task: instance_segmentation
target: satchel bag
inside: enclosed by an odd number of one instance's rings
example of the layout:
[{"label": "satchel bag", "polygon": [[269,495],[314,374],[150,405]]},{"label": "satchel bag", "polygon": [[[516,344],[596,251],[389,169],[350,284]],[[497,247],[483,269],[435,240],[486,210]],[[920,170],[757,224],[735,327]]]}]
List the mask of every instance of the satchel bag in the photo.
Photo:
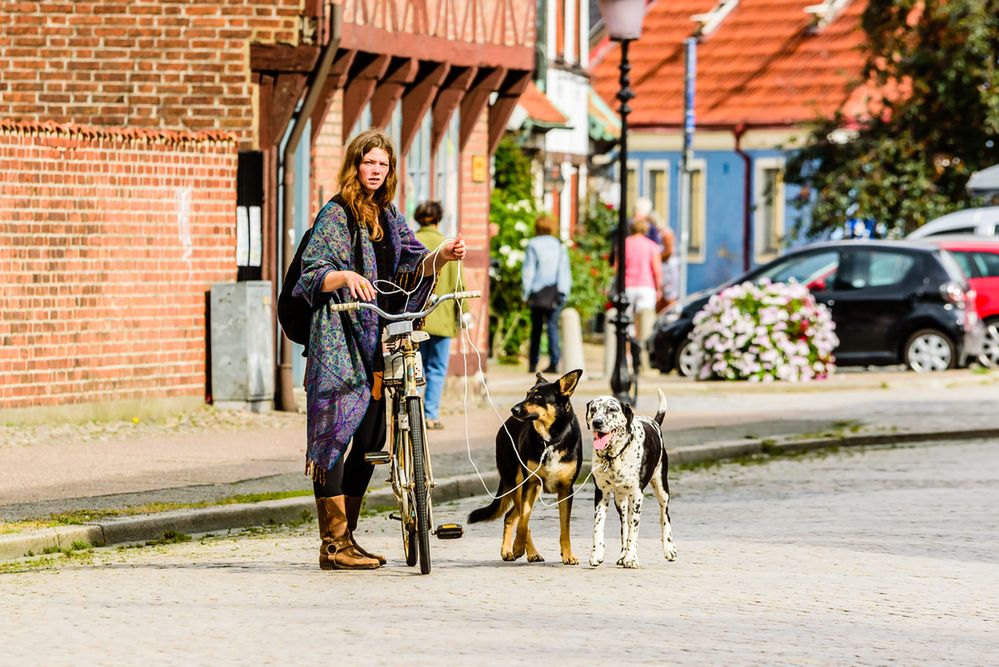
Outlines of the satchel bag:
[{"label": "satchel bag", "polygon": [[560,243],[556,279],[555,283],[542,288],[530,294],[527,301],[528,305],[532,308],[548,311],[553,311],[558,307],[560,299],[560,295],[558,291],[558,282],[561,270],[561,245]]},{"label": "satchel bag", "polygon": [[560,296],[557,288],[557,284],[553,284],[545,287],[529,295],[528,300],[528,305],[532,308],[549,311],[553,310],[557,307]]}]

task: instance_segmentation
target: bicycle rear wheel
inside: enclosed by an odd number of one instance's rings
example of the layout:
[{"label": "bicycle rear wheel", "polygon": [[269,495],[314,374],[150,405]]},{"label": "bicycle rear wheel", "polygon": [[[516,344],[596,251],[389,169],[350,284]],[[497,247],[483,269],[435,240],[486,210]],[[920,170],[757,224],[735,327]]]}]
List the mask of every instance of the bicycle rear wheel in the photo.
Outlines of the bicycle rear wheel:
[{"label": "bicycle rear wheel", "polygon": [[417,396],[407,398],[407,411],[409,419],[409,424],[411,444],[414,497],[414,501],[417,518],[417,536],[418,540],[420,569],[422,574],[429,574],[431,570],[431,564],[429,534],[429,487],[426,474],[425,449],[425,436],[423,416],[423,405],[422,398]]}]

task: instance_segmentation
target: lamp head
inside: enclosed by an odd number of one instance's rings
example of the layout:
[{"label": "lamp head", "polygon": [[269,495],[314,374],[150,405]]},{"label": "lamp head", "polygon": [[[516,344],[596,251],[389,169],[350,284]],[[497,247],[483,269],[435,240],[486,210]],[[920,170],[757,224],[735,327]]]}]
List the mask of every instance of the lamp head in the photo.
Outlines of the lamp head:
[{"label": "lamp head", "polygon": [[598,0],[599,9],[611,39],[617,41],[638,39],[640,36],[646,8],[646,0]]}]

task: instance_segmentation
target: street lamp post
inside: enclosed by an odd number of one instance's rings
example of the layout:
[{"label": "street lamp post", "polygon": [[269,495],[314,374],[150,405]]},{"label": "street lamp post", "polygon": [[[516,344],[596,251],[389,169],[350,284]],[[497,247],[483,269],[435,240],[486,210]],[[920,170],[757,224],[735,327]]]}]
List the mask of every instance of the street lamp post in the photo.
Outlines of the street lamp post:
[{"label": "street lamp post", "polygon": [[628,52],[629,42],[639,38],[644,17],[646,0],[599,0],[599,7],[610,38],[620,43],[620,89],[617,95],[621,125],[621,133],[619,147],[619,211],[616,246],[617,267],[614,302],[616,313],[614,320],[616,337],[616,359],[610,382],[612,391],[620,401],[630,403],[632,380],[628,367],[626,353],[631,318],[628,311],[629,303],[625,291],[625,240],[628,216],[627,203],[628,172],[627,163],[627,117],[631,110],[627,104],[635,96],[630,87]]}]

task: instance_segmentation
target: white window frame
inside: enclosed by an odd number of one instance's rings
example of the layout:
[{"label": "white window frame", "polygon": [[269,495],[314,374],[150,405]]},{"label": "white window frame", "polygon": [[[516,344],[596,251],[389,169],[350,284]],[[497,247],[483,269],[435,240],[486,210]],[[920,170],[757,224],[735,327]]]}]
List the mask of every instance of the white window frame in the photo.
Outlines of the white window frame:
[{"label": "white window frame", "polygon": [[[706,161],[702,158],[690,159],[688,167],[690,172],[701,172],[703,185],[699,198],[700,210],[704,213],[700,221],[694,219],[693,214],[694,210],[692,193],[687,193],[690,198],[691,227],[688,239],[687,258],[688,263],[704,263],[706,259],[706,248],[708,241],[707,208],[708,174]],[[702,240],[701,246],[698,252],[690,252],[689,239],[693,238],[695,225],[699,228],[700,236]],[[693,177],[691,177],[689,186],[693,187]]]},{"label": "white window frame", "polygon": [[[647,160],[643,162],[643,171],[642,196],[648,197],[653,202],[653,211],[660,225],[669,226],[670,221],[671,183],[670,160]],[[655,205],[656,199],[652,189],[651,175],[653,171],[658,171],[663,173],[665,189],[664,210],[660,211],[656,210]]]},{"label": "white window frame", "polygon": [[[757,264],[768,262],[780,254],[780,244],[785,237],[786,187],[783,178],[785,171],[786,159],[782,157],[761,157],[754,160],[753,186],[754,198],[753,206],[754,242],[754,259]],[[767,198],[765,175],[768,170],[778,170],[782,175],[779,192],[773,192],[772,209],[774,213],[772,220],[764,220],[765,208],[764,204]],[[772,252],[765,250],[767,232],[772,232],[777,240],[777,248]]]},{"label": "white window frame", "polygon": [[444,235],[448,237],[454,236],[457,232],[458,208],[458,197],[460,186],[460,152],[459,141],[460,113],[453,113],[440,141],[434,160],[434,190],[433,197],[442,204],[444,215],[439,228]]},{"label": "white window frame", "polygon": [[629,159],[627,163],[629,189],[633,187],[635,194],[634,201],[629,201],[629,194],[626,190],[621,192],[621,201],[625,202],[628,208],[626,212],[628,221],[633,219],[638,198],[640,198],[643,186],[641,164],[639,160],[633,160]]},{"label": "white window frame", "polygon": [[420,202],[431,200],[431,183],[432,179],[430,150],[432,121],[432,114],[426,113],[420,123],[419,127],[416,131],[405,160],[406,178],[404,210],[408,219],[412,219],[412,214]]}]

